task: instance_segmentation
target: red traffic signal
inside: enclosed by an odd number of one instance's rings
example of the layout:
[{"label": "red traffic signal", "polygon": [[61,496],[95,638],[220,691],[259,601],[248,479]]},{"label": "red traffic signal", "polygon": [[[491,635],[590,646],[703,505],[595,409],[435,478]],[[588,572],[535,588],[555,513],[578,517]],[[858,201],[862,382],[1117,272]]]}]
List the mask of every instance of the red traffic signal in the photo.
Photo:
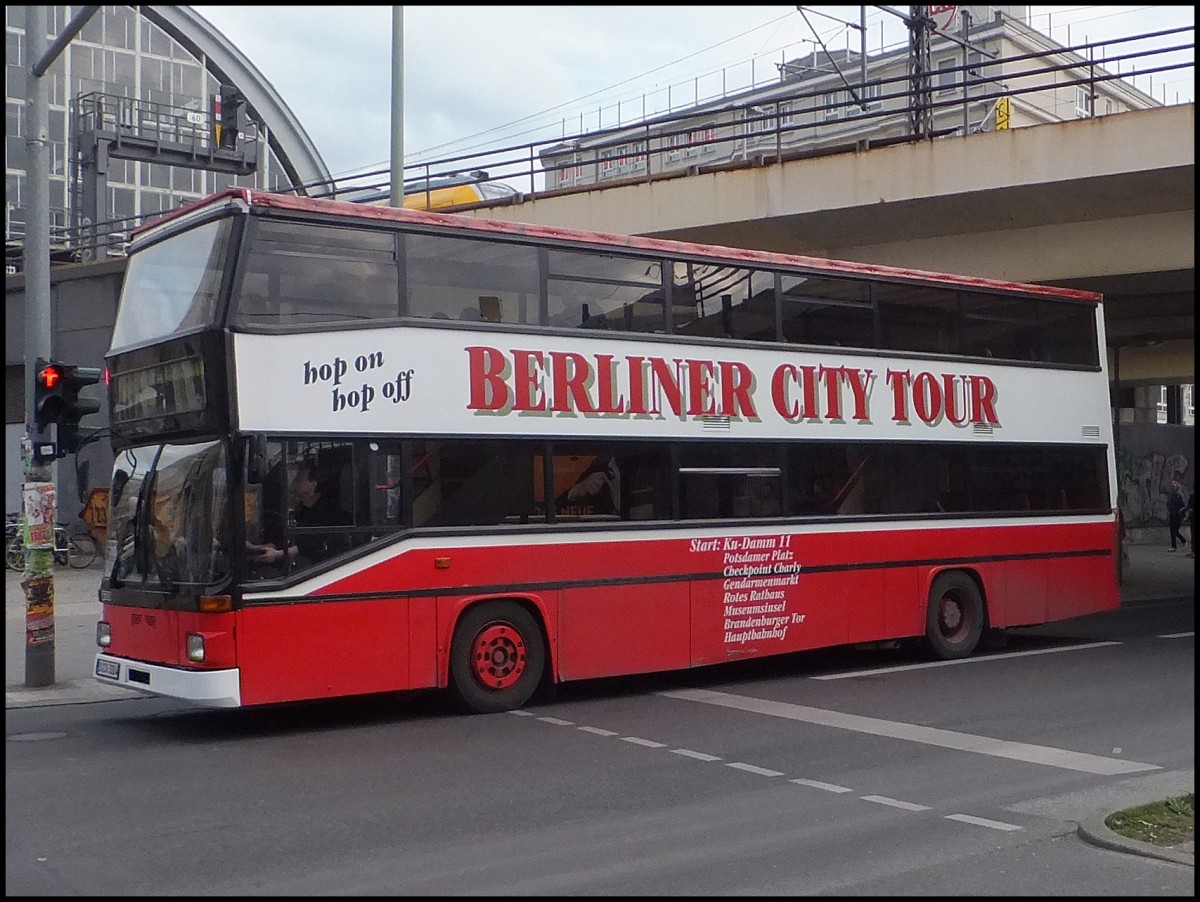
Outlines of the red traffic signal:
[{"label": "red traffic signal", "polygon": [[34,385],[34,409],[35,421],[39,427],[45,427],[60,420],[67,406],[67,400],[64,393],[66,378],[66,368],[61,364],[38,358],[36,363]]},{"label": "red traffic signal", "polygon": [[63,372],[62,367],[56,364],[47,364],[39,370],[37,376],[40,381],[43,388],[48,391],[53,391],[57,388],[63,377]]},{"label": "red traffic signal", "polygon": [[82,418],[99,412],[100,402],[95,399],[80,397],[80,390],[98,382],[103,374],[101,369],[69,364],[37,358],[34,374],[34,418],[39,428],[58,425],[58,453],[60,457],[78,450],[81,443],[79,422]]}]

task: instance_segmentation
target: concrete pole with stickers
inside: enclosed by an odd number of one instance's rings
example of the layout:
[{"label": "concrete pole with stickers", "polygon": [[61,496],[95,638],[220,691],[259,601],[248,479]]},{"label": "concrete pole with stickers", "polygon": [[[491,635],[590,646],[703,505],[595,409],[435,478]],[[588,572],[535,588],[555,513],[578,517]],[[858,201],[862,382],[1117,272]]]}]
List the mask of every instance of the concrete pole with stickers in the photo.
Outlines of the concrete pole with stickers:
[{"label": "concrete pole with stickers", "polygon": [[25,7],[27,70],[27,216],[24,248],[25,310],[26,434],[22,444],[23,482],[23,522],[26,574],[22,583],[26,601],[25,686],[33,688],[51,685],[55,680],[53,545],[56,516],[55,485],[57,450],[48,424],[38,423],[38,367],[50,357],[51,326],[50,311],[49,240],[48,107],[46,83],[34,71],[47,49],[48,6],[31,5]]},{"label": "concrete pole with stickers", "polygon": [[24,331],[26,388],[25,433],[22,443],[23,488],[22,497],[26,576],[22,582],[26,604],[25,685],[33,689],[55,683],[55,632],[53,559],[57,518],[56,461],[77,444],[79,417],[98,410],[98,402],[79,400],[78,389],[98,381],[100,371],[58,363],[52,359],[51,336],[49,178],[49,111],[45,73],[100,6],[82,5],[60,36],[48,47],[48,5],[29,5],[25,8],[26,58],[26,142],[28,153],[26,189],[26,231],[22,254],[25,283]]}]

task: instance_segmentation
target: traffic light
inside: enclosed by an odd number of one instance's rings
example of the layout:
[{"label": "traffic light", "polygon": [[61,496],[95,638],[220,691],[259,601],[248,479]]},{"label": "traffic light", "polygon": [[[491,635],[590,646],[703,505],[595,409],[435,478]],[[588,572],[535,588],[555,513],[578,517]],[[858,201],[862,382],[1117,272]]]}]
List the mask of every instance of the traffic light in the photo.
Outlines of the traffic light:
[{"label": "traffic light", "polygon": [[98,383],[102,374],[102,369],[75,365],[63,365],[62,393],[64,404],[58,431],[58,452],[60,457],[70,453],[75,453],[79,448],[79,421],[82,417],[97,413],[101,409],[99,400],[79,397],[80,389]]},{"label": "traffic light", "polygon": [[99,368],[85,367],[37,358],[34,376],[34,415],[38,427],[43,428],[53,424],[58,426],[57,453],[60,458],[79,449],[79,422],[81,418],[98,412],[100,408],[99,400],[79,398],[80,389],[99,382],[102,372]]},{"label": "traffic light", "polygon": [[244,127],[245,119],[244,107],[245,99],[241,92],[234,86],[220,85],[218,94],[214,96],[214,143],[218,148],[231,150],[236,149],[239,136]]},{"label": "traffic light", "polygon": [[65,369],[62,364],[51,362],[39,357],[36,361],[34,373],[34,412],[36,425],[42,428],[60,421],[66,402],[64,394],[65,388]]}]

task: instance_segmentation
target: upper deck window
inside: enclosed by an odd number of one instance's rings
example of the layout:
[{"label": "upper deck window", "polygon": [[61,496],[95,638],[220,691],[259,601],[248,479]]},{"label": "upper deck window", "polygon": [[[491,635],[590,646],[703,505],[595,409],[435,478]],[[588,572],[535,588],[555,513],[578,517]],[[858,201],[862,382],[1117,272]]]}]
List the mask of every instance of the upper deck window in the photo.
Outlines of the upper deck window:
[{"label": "upper deck window", "polygon": [[222,277],[229,255],[232,220],[220,219],[182,232],[132,255],[129,262],[110,346],[115,350],[135,346],[214,323],[218,312],[218,298]]},{"label": "upper deck window", "polygon": [[784,341],[798,343],[868,348],[875,347],[874,320],[869,283],[845,278],[829,278],[821,276],[793,276],[789,274],[783,277],[781,311]]},{"label": "upper deck window", "polygon": [[[473,324],[687,336],[714,341],[751,341],[854,348],[877,351],[975,355],[1010,361],[1097,367],[1095,305],[1078,299],[1039,296],[1038,292],[921,279],[919,274],[885,274],[793,269],[766,260],[752,267],[704,252],[674,255],[644,249],[567,246],[554,237],[492,235],[468,228],[431,230],[406,223],[336,224],[253,216],[250,220],[232,282],[231,325],[238,327],[331,328],[392,322],[405,318]],[[203,322],[215,305],[223,245],[212,248],[206,303],[173,321]],[[173,250],[175,241],[197,241],[217,227],[212,223],[147,250],[139,268],[154,272],[155,256]],[[147,341],[172,327],[138,322],[137,338]],[[166,314],[155,309],[149,323]]]},{"label": "upper deck window", "polygon": [[386,232],[257,219],[249,238],[249,249],[235,291],[233,323],[241,325],[295,325],[346,321],[350,322],[394,318],[401,312],[395,236]]},{"label": "upper deck window", "polygon": [[551,250],[548,255],[547,270],[549,324],[577,328],[649,333],[665,333],[667,329],[661,261],[597,253]]},{"label": "upper deck window", "polygon": [[406,286],[405,311],[408,316],[443,320],[534,325],[540,323],[539,300],[539,251],[534,247],[510,243],[437,235],[408,234],[404,237]]},{"label": "upper deck window", "polygon": [[673,265],[674,282],[672,288],[673,314],[672,326],[674,333],[720,339],[727,338],[770,341],[776,340],[775,293],[774,276],[771,272],[727,265],[719,262],[707,263],[676,261]]}]

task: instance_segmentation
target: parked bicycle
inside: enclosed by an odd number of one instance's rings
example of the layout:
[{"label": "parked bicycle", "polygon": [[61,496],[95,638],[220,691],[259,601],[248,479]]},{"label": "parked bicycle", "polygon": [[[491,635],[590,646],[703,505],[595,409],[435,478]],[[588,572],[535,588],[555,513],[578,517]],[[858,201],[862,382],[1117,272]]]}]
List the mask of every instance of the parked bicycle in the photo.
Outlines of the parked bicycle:
[{"label": "parked bicycle", "polygon": [[6,513],[6,533],[5,537],[6,565],[13,569],[12,565],[7,563],[14,540],[19,539],[21,535],[21,523],[20,519],[21,515],[16,513]]},{"label": "parked bicycle", "polygon": [[[60,523],[55,527],[53,556],[55,564],[62,566],[68,565],[76,569],[83,569],[91,565],[97,554],[96,542],[91,535],[82,531],[73,531],[65,525]],[[6,518],[5,558],[7,568],[19,572],[25,570],[27,558],[23,532],[19,518],[10,514]]]}]

